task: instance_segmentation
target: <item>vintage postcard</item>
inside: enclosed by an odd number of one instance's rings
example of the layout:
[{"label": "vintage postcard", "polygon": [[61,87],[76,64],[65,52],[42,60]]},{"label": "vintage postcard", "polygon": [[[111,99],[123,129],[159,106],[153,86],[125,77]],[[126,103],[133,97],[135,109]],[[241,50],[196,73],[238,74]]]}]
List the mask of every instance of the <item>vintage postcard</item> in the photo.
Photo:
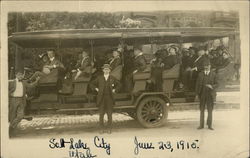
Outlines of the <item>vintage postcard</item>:
[{"label": "vintage postcard", "polygon": [[168,157],[177,158],[249,158],[249,1],[243,1],[82,1],[1,1],[1,85],[1,158],[104,158],[164,158]]}]

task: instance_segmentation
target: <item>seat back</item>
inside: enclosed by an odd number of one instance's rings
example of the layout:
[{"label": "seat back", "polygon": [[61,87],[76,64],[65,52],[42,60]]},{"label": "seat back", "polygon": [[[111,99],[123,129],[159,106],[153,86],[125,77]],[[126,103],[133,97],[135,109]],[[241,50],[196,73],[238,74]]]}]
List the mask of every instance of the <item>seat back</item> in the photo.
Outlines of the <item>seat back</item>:
[{"label": "seat back", "polygon": [[143,72],[138,72],[134,74],[133,75],[133,79],[134,81],[139,80],[146,80],[150,78],[151,74],[150,70],[151,71],[150,65],[147,65],[147,66]]},{"label": "seat back", "polygon": [[162,75],[163,77],[163,79],[172,79],[170,78],[174,79],[178,78],[180,73],[180,64],[176,64],[176,65],[171,68],[172,69],[164,70]]},{"label": "seat back", "polygon": [[116,79],[120,81],[122,77],[122,69],[123,69],[122,65],[117,66],[114,70],[111,71],[110,75],[111,75],[116,78]]},{"label": "seat back", "polygon": [[233,72],[234,68],[234,63],[232,62],[230,62],[227,66],[223,68],[218,70],[217,74],[218,80],[220,80],[224,81],[229,80],[233,77],[234,71]]},{"label": "seat back", "polygon": [[39,83],[40,84],[50,84],[55,83],[56,84],[58,80],[58,69],[52,69],[52,71],[48,74],[40,78]]},{"label": "seat back", "polygon": [[178,79],[179,78],[180,70],[180,64],[178,64],[174,66],[170,69],[166,70],[164,70],[162,75],[163,77],[163,91],[167,93],[169,93],[173,91],[175,82],[177,78]]}]

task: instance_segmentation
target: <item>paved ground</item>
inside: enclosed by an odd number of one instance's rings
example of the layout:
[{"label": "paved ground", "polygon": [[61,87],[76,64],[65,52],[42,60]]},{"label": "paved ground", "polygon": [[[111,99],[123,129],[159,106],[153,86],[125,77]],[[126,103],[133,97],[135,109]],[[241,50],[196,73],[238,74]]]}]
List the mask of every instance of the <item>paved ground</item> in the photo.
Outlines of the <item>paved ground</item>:
[{"label": "paved ground", "polygon": [[[35,131],[41,133],[51,133],[51,132],[64,130],[68,131],[72,129],[73,132],[77,128],[86,130],[95,129],[97,125],[98,121],[98,115],[87,115],[83,116],[79,115],[52,115],[50,116],[39,116],[34,117],[32,121],[22,120],[18,127],[20,136],[26,135],[28,136],[32,136],[31,131]],[[217,103],[214,108],[220,110],[225,109],[237,109],[241,108],[239,107],[240,97],[239,92],[228,92],[226,93],[218,93],[217,98]],[[169,120],[178,119],[190,119],[190,117],[186,116],[186,110],[199,110],[198,102],[194,103],[176,104],[170,108]],[[123,114],[114,114],[113,117],[115,127],[142,127],[130,117]],[[176,118],[176,111],[184,111],[183,116]]]},{"label": "paved ground", "polygon": [[[105,155],[105,152],[95,150],[95,147],[92,151],[100,157],[124,157],[148,157],[159,158],[163,157],[178,158],[193,158],[245,158],[249,156],[248,152],[249,150],[249,135],[248,128],[249,122],[245,122],[249,119],[249,113],[239,108],[240,97],[238,92],[228,93],[219,93],[218,96],[219,102],[224,102],[223,109],[219,106],[214,110],[213,117],[215,130],[213,131],[207,129],[199,130],[196,129],[199,124],[199,110],[183,110],[177,111],[173,110],[169,112],[168,120],[164,124],[162,127],[149,129],[141,127],[138,122],[127,116],[120,114],[114,114],[114,128],[111,134],[99,134],[98,125],[98,115],[86,116],[68,116],[56,115],[48,117],[36,117],[31,121],[23,120],[20,124],[18,134],[12,139],[16,145],[22,146],[24,143],[23,151],[37,151],[41,153],[46,152],[50,153],[50,157],[54,158],[67,157],[68,150],[48,150],[48,140],[51,138],[63,138],[67,139],[71,138],[82,139],[90,144],[95,136],[103,137],[112,144],[112,156]],[[178,150],[175,148],[173,152],[162,150],[154,150],[150,151],[141,149],[140,154],[135,156],[134,151],[134,139],[135,135],[140,141],[147,142],[152,142],[156,144],[160,141],[170,141],[174,144],[179,141],[183,140],[187,142],[193,142],[194,140],[198,140],[197,145],[200,147],[195,150]],[[15,151],[17,152],[12,154],[18,154],[20,157],[27,158],[28,152]],[[233,104],[237,108],[229,108],[224,105],[228,105]],[[34,142],[38,143],[40,146],[33,146]]]}]

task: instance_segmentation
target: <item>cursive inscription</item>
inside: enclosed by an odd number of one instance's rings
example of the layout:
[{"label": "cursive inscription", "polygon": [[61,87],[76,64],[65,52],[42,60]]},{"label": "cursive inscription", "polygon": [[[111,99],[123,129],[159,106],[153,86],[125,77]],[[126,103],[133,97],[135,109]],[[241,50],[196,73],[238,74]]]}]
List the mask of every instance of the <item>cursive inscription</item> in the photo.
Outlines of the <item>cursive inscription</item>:
[{"label": "cursive inscription", "polygon": [[101,148],[105,149],[107,154],[110,155],[111,151],[111,147],[109,143],[105,142],[104,138],[100,138],[97,136],[95,136],[94,139],[94,143],[97,148]]},{"label": "cursive inscription", "polygon": [[155,149],[155,147],[154,147],[152,142],[140,142],[138,141],[136,136],[135,135],[134,142],[135,146],[134,150],[134,154],[138,155],[139,153],[139,149],[150,149],[148,150],[152,149]]}]

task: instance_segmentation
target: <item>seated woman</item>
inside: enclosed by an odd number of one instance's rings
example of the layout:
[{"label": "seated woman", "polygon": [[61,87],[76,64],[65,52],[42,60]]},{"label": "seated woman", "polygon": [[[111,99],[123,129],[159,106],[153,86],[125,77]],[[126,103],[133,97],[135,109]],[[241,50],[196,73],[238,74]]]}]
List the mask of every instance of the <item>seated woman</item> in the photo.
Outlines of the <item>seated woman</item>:
[{"label": "seated woman", "polygon": [[122,64],[120,56],[120,52],[116,50],[114,50],[112,55],[114,56],[110,59],[109,64],[111,68],[111,72],[113,70],[118,66]]},{"label": "seated woman", "polygon": [[229,55],[225,50],[222,54],[222,58],[223,57],[220,61],[216,67],[217,70],[224,68],[228,65],[229,65],[231,61],[229,57]]},{"label": "seated woman", "polygon": [[80,57],[82,58],[78,60],[74,70],[72,70],[73,73],[77,72],[76,73],[74,76],[74,80],[75,80],[82,74],[86,76],[89,76],[90,72],[91,62],[90,58],[87,52],[83,51],[81,55],[81,57],[79,54],[79,58]]},{"label": "seated woman", "polygon": [[178,59],[176,53],[178,50],[178,48],[174,46],[170,46],[168,49],[168,53],[169,55],[165,58],[163,62],[164,62],[164,68],[166,69],[170,69],[175,65],[178,63]]}]

